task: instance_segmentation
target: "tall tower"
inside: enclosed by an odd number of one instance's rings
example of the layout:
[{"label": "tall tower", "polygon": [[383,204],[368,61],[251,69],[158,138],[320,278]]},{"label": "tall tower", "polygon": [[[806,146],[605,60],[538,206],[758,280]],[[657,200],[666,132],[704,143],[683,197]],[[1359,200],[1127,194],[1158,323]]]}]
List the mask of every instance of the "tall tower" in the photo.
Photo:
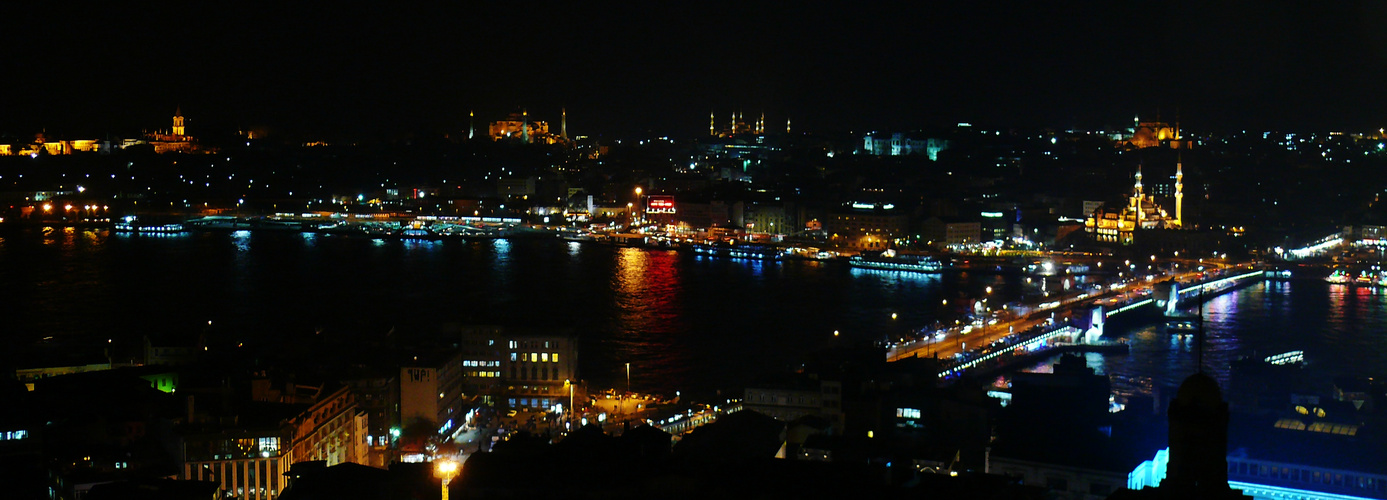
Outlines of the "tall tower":
[{"label": "tall tower", "polygon": [[765,132],[765,116],[764,110],[758,122],[758,129],[757,133],[763,135]]},{"label": "tall tower", "polygon": [[1132,207],[1131,207],[1135,212],[1137,221],[1140,221],[1144,219],[1144,212],[1142,209],[1142,202],[1144,201],[1143,186],[1141,180],[1142,178],[1141,165],[1139,164],[1135,177],[1134,194],[1131,201]]},{"label": "tall tower", "polygon": [[470,140],[474,138],[475,130],[475,115],[474,110],[469,110],[469,130],[468,139]]},{"label": "tall tower", "polygon": [[561,108],[561,137],[567,141],[568,136],[566,130],[566,108]]},{"label": "tall tower", "polygon": [[184,118],[181,114],[181,105],[175,108],[177,109],[173,118],[172,135],[180,136],[185,135]]},{"label": "tall tower", "polygon": [[522,139],[526,144],[530,143],[529,127],[528,122],[528,115],[527,110],[522,109]]},{"label": "tall tower", "polygon": [[715,125],[715,112],[710,109],[710,136],[716,136]]},{"label": "tall tower", "polygon": [[786,125],[786,135],[790,134],[791,130],[791,121],[787,116]]},{"label": "tall tower", "polygon": [[[1175,176],[1175,217],[1177,226],[1183,227],[1183,213],[1182,208],[1183,196],[1183,177],[1181,157],[1177,152],[1177,170]],[[1178,127],[1177,129],[1177,139],[1178,137]]]}]

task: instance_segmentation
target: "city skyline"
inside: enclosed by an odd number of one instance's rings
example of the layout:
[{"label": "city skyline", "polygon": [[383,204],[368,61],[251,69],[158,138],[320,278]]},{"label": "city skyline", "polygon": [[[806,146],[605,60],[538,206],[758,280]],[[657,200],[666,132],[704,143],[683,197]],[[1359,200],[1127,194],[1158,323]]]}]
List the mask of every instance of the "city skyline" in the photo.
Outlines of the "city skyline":
[{"label": "city skyline", "polygon": [[1387,16],[1387,9],[1366,4],[1319,6],[1246,3],[1137,13],[1121,6],[874,6],[836,9],[780,8],[755,5],[734,9],[662,7],[635,9],[536,8],[523,13],[486,7],[435,11],[400,9],[318,11],[300,8],[265,11],[207,8],[142,11],[100,7],[84,16],[39,18],[11,29],[12,44],[42,47],[51,56],[13,75],[14,104],[0,132],[21,135],[43,130],[53,133],[91,135],[160,127],[174,107],[182,106],[191,127],[230,132],[255,128],[280,133],[353,137],[466,131],[469,112],[496,119],[520,108],[555,116],[566,107],[573,135],[698,135],[709,112],[767,115],[772,132],[790,118],[798,131],[902,129],[967,122],[995,125],[1099,129],[1125,126],[1133,116],[1182,120],[1205,128],[1372,130],[1380,127],[1385,108],[1366,99],[1387,63],[1372,22]]}]

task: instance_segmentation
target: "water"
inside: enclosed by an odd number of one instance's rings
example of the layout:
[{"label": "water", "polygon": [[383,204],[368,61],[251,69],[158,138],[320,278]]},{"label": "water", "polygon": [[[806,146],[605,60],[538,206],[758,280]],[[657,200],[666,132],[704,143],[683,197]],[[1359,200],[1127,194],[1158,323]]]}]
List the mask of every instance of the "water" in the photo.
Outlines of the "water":
[{"label": "water", "polygon": [[[269,356],[289,356],[309,341],[348,346],[393,338],[430,338],[448,324],[497,324],[571,330],[580,337],[579,375],[598,387],[624,384],[626,362],[632,363],[632,386],[637,390],[707,394],[719,389],[737,390],[763,373],[793,369],[805,353],[832,345],[834,330],[848,340],[880,340],[941,319],[965,299],[988,296],[994,305],[1037,292],[1040,285],[1063,287],[1061,280],[1027,282],[1023,276],[977,273],[933,275],[855,270],[841,264],[804,261],[770,263],[712,258],[685,252],[617,248],[549,239],[522,239],[481,242],[407,242],[293,233],[200,233],[161,236],[120,234],[71,228],[0,233],[0,302],[8,305],[0,334],[19,346],[46,345],[55,350],[92,350],[107,342],[116,357],[132,355],[144,333],[194,339],[201,335]],[[1368,288],[1335,288],[1322,282],[1262,283],[1213,300],[1206,306],[1210,336],[1206,364],[1225,377],[1227,360],[1243,354],[1305,349],[1312,374],[1325,377],[1342,372],[1368,374],[1387,363],[1387,295]],[[1191,348],[1152,326],[1121,334],[1132,340],[1132,355],[1091,360],[1100,370],[1176,383],[1195,368]]]},{"label": "water", "polygon": [[[1387,289],[1330,284],[1316,278],[1285,281],[1263,281],[1210,299],[1202,307],[1206,337],[1204,369],[1228,388],[1229,362],[1245,355],[1259,358],[1294,350],[1304,350],[1306,361],[1303,374],[1322,394],[1329,394],[1334,376],[1382,376],[1387,369]],[[1171,335],[1155,323],[1116,332],[1106,332],[1108,337],[1127,339],[1131,346],[1131,354],[1123,356],[1086,355],[1089,362],[1100,373],[1149,378],[1159,386],[1174,387],[1197,369],[1198,345],[1194,335]]]}]

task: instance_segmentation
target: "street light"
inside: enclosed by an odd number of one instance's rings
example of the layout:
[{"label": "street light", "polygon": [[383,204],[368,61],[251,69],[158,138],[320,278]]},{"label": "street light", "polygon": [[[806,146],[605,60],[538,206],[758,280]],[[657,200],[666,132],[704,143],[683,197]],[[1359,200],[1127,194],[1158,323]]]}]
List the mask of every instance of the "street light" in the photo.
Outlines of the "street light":
[{"label": "street light", "polygon": [[570,404],[568,408],[569,414],[567,419],[571,422],[573,413],[574,397],[574,389],[573,385],[569,379],[566,379],[564,384],[568,386],[570,398]]},{"label": "street light", "polygon": [[435,467],[435,474],[442,479],[441,488],[441,500],[449,500],[449,492],[448,487],[450,482],[457,474],[459,469],[459,465],[456,461],[449,459],[444,459],[436,462]]}]

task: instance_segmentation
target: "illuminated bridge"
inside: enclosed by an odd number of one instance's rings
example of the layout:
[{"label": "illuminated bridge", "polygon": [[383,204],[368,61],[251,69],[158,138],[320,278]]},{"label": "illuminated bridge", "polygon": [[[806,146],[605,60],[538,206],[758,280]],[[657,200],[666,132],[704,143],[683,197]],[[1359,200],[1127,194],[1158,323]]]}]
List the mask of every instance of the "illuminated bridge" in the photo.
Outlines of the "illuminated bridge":
[{"label": "illuminated bridge", "polygon": [[1269,271],[1256,270],[1199,283],[1183,284],[1174,281],[1168,284],[1168,294],[1158,294],[1164,298],[1145,298],[1108,311],[1093,301],[1076,306],[1089,314],[1075,314],[1075,320],[1069,324],[1062,324],[1053,329],[999,348],[975,358],[965,360],[945,368],[938,375],[941,381],[950,381],[973,371],[993,370],[1022,363],[1031,362],[1065,351],[1126,352],[1126,343],[1101,341],[1105,325],[1109,319],[1136,311],[1159,312],[1165,317],[1179,316],[1178,305],[1197,301],[1202,301],[1252,281],[1263,279]]}]

